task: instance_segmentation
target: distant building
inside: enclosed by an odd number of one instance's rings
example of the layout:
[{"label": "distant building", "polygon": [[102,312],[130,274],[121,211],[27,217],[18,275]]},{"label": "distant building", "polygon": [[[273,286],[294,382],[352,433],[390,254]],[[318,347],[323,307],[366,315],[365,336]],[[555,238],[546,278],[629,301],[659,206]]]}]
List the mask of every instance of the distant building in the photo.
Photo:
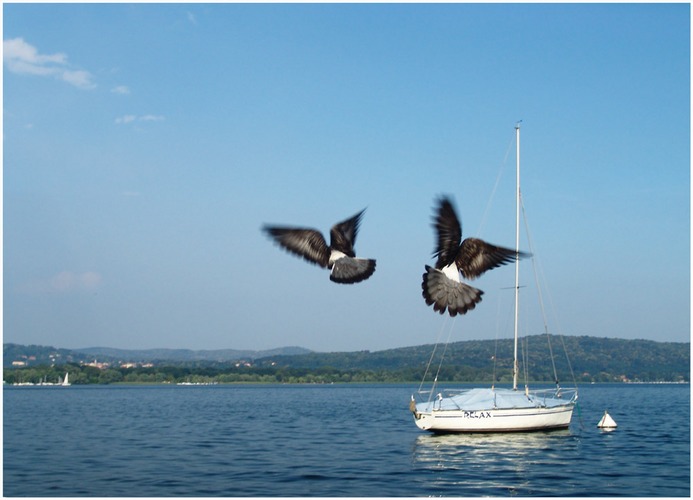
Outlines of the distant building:
[{"label": "distant building", "polygon": [[140,363],[126,362],[120,364],[120,368],[135,368],[139,367],[148,368],[154,367],[154,363]]},{"label": "distant building", "polygon": [[105,369],[109,368],[110,364],[106,362],[104,363],[99,362],[95,359],[93,362],[89,363],[84,363],[84,366],[88,366],[95,367],[101,370],[105,370]]}]

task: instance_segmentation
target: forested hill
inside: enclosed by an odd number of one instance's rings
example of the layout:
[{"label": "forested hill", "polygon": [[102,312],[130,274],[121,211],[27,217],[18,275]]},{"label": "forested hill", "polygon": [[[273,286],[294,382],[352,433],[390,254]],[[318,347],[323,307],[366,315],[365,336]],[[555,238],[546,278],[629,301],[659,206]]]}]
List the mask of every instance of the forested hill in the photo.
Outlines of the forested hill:
[{"label": "forested hill", "polygon": [[[178,381],[198,376],[207,381],[323,382],[384,381],[420,381],[430,362],[429,374],[439,372],[439,380],[461,382],[497,381],[506,382],[511,380],[513,342],[509,339],[494,341],[462,341],[443,346],[424,345],[371,352],[367,351],[320,353],[297,347],[276,349],[271,351],[194,351],[165,349],[142,351],[87,349],[77,351],[38,346],[4,344],[4,362],[7,381],[9,372],[19,370],[26,379],[39,378],[48,374],[40,370],[33,372],[33,367],[43,366],[52,367],[56,379],[62,365],[70,363],[75,382],[97,380],[101,382],[116,381]],[[552,356],[560,382],[576,381],[583,382],[646,381],[688,382],[690,378],[690,343],[681,343],[589,337],[550,337],[551,351],[546,335],[523,338],[519,356],[527,367],[528,378],[533,381],[553,381]],[[95,369],[94,357],[104,364]],[[90,369],[97,370],[87,375],[78,373]],[[441,363],[440,356],[444,351],[446,355]]]},{"label": "forested hill", "polygon": [[277,355],[292,355],[312,352],[300,347],[285,347],[261,351],[229,349],[209,350],[169,349],[150,349],[134,350],[98,347],[75,349],[56,348],[51,346],[24,345],[5,342],[3,352],[4,367],[11,366],[13,362],[23,362],[28,365],[78,363],[90,362],[96,360],[111,363],[124,362],[135,363],[204,362],[232,362],[241,360],[250,361],[260,358]]},{"label": "forested hill", "polygon": [[[577,380],[582,382],[641,381],[690,381],[690,343],[659,342],[644,340],[630,340],[582,336],[550,337],[550,343],[545,334],[523,338],[518,357],[527,360],[529,378],[533,380],[550,381],[554,379],[550,353],[552,352],[559,380],[572,381],[571,366]],[[445,351],[440,373],[440,380],[469,381],[493,380],[502,381],[511,381],[513,350],[513,342],[510,338],[501,340],[463,341],[441,346],[425,345],[372,352],[366,351],[334,353],[310,353],[293,356],[278,356],[256,360],[257,365],[268,365],[310,369],[363,370],[384,370],[408,373],[416,380],[416,376],[423,373],[432,358],[431,370],[437,370],[440,364],[440,354]]]}]

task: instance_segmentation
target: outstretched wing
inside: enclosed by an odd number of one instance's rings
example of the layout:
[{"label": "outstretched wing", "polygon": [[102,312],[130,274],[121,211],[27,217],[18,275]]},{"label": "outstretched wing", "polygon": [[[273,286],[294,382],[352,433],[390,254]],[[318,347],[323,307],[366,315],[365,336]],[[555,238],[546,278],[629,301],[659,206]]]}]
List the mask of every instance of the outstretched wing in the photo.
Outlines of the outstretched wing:
[{"label": "outstretched wing", "polygon": [[473,279],[478,277],[489,270],[511,262],[515,261],[516,257],[526,257],[530,255],[523,252],[517,253],[516,250],[497,246],[487,243],[480,239],[474,238],[468,238],[463,241],[456,259],[456,264],[464,277],[468,279]]},{"label": "outstretched wing", "polygon": [[339,251],[350,257],[355,257],[354,246],[361,219],[365,211],[365,209],[348,219],[336,224],[331,229],[330,235],[331,237],[331,248]]},{"label": "outstretched wing", "polygon": [[264,226],[263,231],[273,238],[275,242],[289,252],[301,257],[310,262],[318,265],[322,267],[328,267],[330,252],[325,240],[321,233],[313,229],[284,227],[278,226]]},{"label": "outstretched wing", "polygon": [[438,206],[436,215],[434,219],[434,224],[437,234],[437,245],[433,255],[437,258],[436,268],[441,269],[455,261],[459,248],[462,235],[461,225],[458,219],[453,205],[451,201],[448,197],[441,197],[438,202]]}]

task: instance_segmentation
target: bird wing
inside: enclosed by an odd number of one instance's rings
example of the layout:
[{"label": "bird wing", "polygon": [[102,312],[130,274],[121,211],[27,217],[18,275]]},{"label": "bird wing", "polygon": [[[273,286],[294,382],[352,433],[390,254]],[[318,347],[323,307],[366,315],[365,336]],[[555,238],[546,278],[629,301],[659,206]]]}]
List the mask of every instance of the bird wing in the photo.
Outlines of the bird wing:
[{"label": "bird wing", "polygon": [[330,235],[331,237],[331,248],[339,251],[350,257],[355,257],[354,246],[361,219],[365,211],[365,209],[348,219],[336,224],[331,229]]},{"label": "bird wing", "polygon": [[[455,261],[458,268],[466,279],[473,279],[478,277],[489,270],[511,262],[515,261],[518,254],[517,250],[497,246],[487,243],[480,239],[474,238],[467,238],[462,243]],[[520,251],[519,257],[524,257],[530,255]]]},{"label": "bird wing", "polygon": [[434,224],[437,234],[437,245],[433,255],[437,258],[436,268],[441,269],[455,261],[459,248],[462,235],[462,228],[452,203],[450,199],[446,197],[439,198],[439,203],[436,215],[434,219]]},{"label": "bird wing", "polygon": [[314,229],[298,228],[275,226],[264,226],[263,230],[274,239],[274,241],[286,250],[309,261],[322,267],[328,267],[330,252],[325,240],[321,233]]}]

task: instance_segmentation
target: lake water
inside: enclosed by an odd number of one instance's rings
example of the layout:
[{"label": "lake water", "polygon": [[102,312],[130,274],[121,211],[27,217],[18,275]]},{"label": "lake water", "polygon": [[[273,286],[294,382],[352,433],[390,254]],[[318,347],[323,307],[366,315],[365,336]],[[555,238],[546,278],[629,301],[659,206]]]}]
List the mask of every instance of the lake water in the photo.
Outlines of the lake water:
[{"label": "lake water", "polygon": [[[477,496],[690,496],[690,385],[589,385],[580,388],[580,399],[570,430],[547,433],[488,435],[434,435],[418,430],[408,409],[410,394],[418,385],[341,385],[307,386],[291,385],[4,387],[4,496],[247,496],[368,496],[372,497]],[[595,426],[606,408],[620,426],[614,432],[601,431]]]}]

